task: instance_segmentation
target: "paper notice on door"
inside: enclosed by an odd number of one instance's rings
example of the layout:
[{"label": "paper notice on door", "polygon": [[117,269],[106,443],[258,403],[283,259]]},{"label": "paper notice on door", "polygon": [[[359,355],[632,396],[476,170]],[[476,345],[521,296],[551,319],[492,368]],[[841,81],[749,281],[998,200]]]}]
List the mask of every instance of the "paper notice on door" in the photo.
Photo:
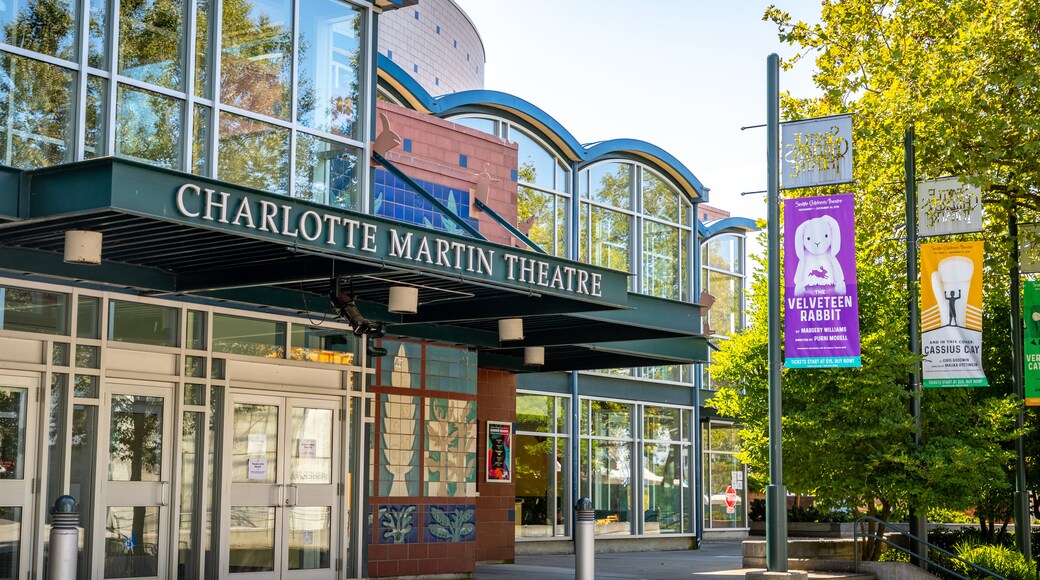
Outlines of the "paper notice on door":
[{"label": "paper notice on door", "polygon": [[298,458],[316,458],[316,439],[300,439],[298,443]]},{"label": "paper notice on door", "polygon": [[248,443],[247,454],[252,456],[261,455],[265,455],[267,452],[267,436],[264,434],[248,434]]},{"label": "paper notice on door", "polygon": [[247,476],[249,480],[267,480],[267,458],[250,458],[248,461],[248,474]]}]

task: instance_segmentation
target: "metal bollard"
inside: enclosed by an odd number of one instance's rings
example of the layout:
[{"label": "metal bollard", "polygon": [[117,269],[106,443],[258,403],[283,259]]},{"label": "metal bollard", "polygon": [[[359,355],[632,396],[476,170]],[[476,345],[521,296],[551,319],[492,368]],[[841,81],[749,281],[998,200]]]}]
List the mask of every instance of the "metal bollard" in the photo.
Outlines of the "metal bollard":
[{"label": "metal bollard", "polygon": [[595,572],[595,550],[594,545],[595,523],[595,512],[592,508],[592,502],[587,498],[581,498],[576,504],[574,533],[575,545],[575,580],[594,580]]},{"label": "metal bollard", "polygon": [[79,529],[79,518],[78,505],[74,498],[66,494],[57,499],[51,511],[52,521],[49,539],[48,580],[75,580],[77,576],[77,569]]}]

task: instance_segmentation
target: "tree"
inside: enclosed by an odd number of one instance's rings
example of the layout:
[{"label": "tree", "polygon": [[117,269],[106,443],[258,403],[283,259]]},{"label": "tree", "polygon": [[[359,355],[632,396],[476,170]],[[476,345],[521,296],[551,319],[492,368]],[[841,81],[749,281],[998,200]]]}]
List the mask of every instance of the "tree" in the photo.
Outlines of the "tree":
[{"label": "tree", "polygon": [[[896,2],[851,0],[823,3],[819,24],[796,23],[780,8],[771,7],[764,16],[778,25],[781,39],[801,48],[800,57],[814,55],[820,99],[783,98],[784,119],[800,119],[855,111],[857,240],[863,368],[855,370],[797,370],[784,373],[785,484],[795,493],[814,493],[826,505],[846,501],[884,519],[908,506],[962,508],[976,505],[989,523],[1004,516],[1001,505],[1010,505],[1009,460],[1016,402],[1011,393],[1011,352],[1008,323],[1009,212],[1035,219],[1038,202],[1036,152],[1040,150],[1038,47],[1040,43],[1040,7],[1004,0],[915,0]],[[903,132],[912,123],[916,130],[918,176],[961,175],[983,188],[986,215],[983,233],[959,238],[986,240],[984,362],[991,388],[928,390],[922,396],[922,444],[914,447],[906,377],[916,361],[908,354],[903,218]],[[712,403],[722,411],[745,421],[745,458],[754,469],[766,469],[766,390],[765,281],[756,278],[751,295],[753,327],[722,346],[711,373],[723,388]],[[787,196],[845,192],[849,189],[833,186]]]}]

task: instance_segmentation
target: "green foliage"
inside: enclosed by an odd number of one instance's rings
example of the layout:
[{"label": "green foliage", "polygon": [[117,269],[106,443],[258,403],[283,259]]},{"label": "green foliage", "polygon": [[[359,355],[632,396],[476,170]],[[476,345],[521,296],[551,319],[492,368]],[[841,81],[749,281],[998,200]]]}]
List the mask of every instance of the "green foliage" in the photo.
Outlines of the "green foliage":
[{"label": "green foliage", "polygon": [[976,520],[963,511],[953,510],[940,507],[935,507],[927,511],[926,517],[929,522],[951,523],[964,524],[971,524],[976,522]]},{"label": "green foliage", "polygon": [[[784,482],[790,492],[814,495],[821,506],[854,505],[882,519],[911,507],[963,510],[972,506],[989,523],[1007,518],[1012,488],[1008,477],[1018,404],[1012,393],[1008,260],[1014,241],[1007,238],[1009,209],[1013,206],[1021,222],[1034,221],[1040,205],[1040,122],[1040,66],[1036,65],[1040,37],[1040,5],[1007,0],[911,0],[904,2],[847,1],[823,3],[819,24],[796,23],[781,8],[771,7],[764,16],[778,25],[780,37],[816,60],[815,81],[824,97],[804,100],[785,94],[782,103],[786,120],[854,112],[856,239],[862,358],[860,369],[785,370],[782,374]],[[984,363],[991,388],[926,390],[921,397],[921,443],[915,445],[907,377],[921,362],[909,353],[905,241],[903,135],[912,124],[915,128],[918,178],[961,174],[984,189],[984,233],[959,236],[959,240],[985,239],[987,258],[984,277]],[[768,473],[767,283],[761,272],[751,281],[751,328],[724,342],[711,367],[713,383],[721,388],[709,404],[744,423],[742,459],[759,475]],[[846,192],[848,188],[828,187],[784,192],[788,197]]]},{"label": "green foliage", "polygon": [[[1008,547],[995,545],[977,544],[969,542],[963,542],[955,546],[954,554],[970,563],[996,573],[1010,580],[1034,580],[1036,576],[1036,568],[1034,563],[1026,559],[1020,552]],[[961,562],[955,562],[958,571],[969,578],[982,580],[990,577]]]}]

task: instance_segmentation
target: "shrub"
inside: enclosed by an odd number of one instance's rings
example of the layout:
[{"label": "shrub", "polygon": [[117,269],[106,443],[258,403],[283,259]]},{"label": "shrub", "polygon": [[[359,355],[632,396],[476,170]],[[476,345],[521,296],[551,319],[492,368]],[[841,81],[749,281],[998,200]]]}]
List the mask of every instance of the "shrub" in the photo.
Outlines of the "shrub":
[{"label": "shrub", "polygon": [[974,518],[970,516],[963,511],[954,510],[942,508],[932,508],[927,511],[927,518],[928,522],[967,524],[973,524],[977,522]]},{"label": "shrub", "polygon": [[[1034,562],[1025,559],[1019,551],[1003,546],[987,545],[962,542],[955,547],[955,553],[962,559],[1000,575],[1010,580],[1034,580],[1036,576],[1036,570]],[[982,580],[989,577],[960,562],[955,563],[960,572],[969,578]]]}]

